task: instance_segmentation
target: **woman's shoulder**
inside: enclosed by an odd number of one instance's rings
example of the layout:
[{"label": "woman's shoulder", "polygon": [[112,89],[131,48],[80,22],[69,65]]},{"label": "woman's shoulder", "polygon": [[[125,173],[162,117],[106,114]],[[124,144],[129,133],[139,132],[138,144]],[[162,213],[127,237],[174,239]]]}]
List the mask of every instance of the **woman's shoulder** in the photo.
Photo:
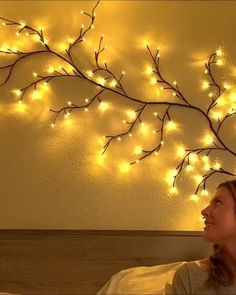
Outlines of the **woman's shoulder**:
[{"label": "woman's shoulder", "polygon": [[198,276],[206,277],[208,268],[208,258],[206,258],[206,259],[190,261],[186,262],[183,264],[176,270],[175,275],[177,277],[186,277],[195,276],[200,277]]}]

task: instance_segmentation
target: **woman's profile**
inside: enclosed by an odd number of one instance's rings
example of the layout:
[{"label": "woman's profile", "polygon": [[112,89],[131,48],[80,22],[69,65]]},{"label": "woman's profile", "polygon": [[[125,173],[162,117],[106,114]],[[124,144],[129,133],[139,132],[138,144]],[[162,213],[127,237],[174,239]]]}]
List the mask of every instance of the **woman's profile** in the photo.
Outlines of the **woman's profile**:
[{"label": "woman's profile", "polygon": [[220,184],[217,189],[210,203],[201,213],[205,221],[204,231],[202,235],[203,239],[213,244],[213,253],[209,258],[196,261],[188,262],[181,266],[176,272],[173,278],[172,287],[172,294],[236,294],[236,180],[232,180]]}]

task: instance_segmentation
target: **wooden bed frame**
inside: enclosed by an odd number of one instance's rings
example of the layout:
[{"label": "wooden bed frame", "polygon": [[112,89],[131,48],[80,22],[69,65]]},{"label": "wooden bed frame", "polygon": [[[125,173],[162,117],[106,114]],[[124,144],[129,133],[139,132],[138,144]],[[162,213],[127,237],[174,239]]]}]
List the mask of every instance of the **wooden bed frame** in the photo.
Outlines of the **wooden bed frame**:
[{"label": "wooden bed frame", "polygon": [[0,230],[0,291],[21,293],[24,294],[52,294],[56,295],[83,294],[95,294],[106,282],[114,273],[123,269],[139,266],[150,266],[180,261],[200,259],[209,256],[212,247],[201,239],[201,232],[165,231],[93,230]]}]

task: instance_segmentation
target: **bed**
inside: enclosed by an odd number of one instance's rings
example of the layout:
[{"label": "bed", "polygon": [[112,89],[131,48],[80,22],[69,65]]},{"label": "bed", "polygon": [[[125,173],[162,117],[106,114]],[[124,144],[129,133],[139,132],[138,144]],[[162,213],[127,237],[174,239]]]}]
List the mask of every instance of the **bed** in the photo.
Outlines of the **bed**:
[{"label": "bed", "polygon": [[104,286],[115,273],[118,274],[123,270],[143,266],[153,266],[177,262],[194,260],[206,257],[210,254],[211,249],[210,245],[202,240],[200,232],[170,231],[156,231],[94,230],[0,230],[0,291],[25,294],[47,294],[54,295],[91,294],[95,294]]}]

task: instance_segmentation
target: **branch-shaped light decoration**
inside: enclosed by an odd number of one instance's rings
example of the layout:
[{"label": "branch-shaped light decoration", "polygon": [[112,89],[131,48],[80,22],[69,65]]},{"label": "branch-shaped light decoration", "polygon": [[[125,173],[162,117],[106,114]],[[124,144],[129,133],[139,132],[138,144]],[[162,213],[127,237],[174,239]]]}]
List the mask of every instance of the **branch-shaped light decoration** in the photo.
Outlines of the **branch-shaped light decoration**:
[{"label": "branch-shaped light decoration", "polygon": [[[154,112],[157,128],[153,132],[158,138],[157,142],[150,150],[140,147],[136,147],[136,152],[139,156],[136,160],[125,164],[122,170],[127,170],[135,164],[153,155],[158,156],[160,150],[163,146],[167,131],[176,130],[176,125],[171,116],[171,109],[193,110],[207,122],[210,133],[206,135],[201,146],[193,149],[180,146],[177,150],[177,154],[181,159],[174,171],[169,171],[167,181],[170,186],[170,192],[174,194],[178,192],[176,185],[179,176],[194,169],[194,163],[201,161],[205,172],[196,176],[196,188],[191,200],[198,200],[198,194],[207,195],[206,182],[216,174],[224,174],[235,177],[236,172],[227,170],[218,162],[212,164],[211,160],[213,152],[227,153],[236,159],[236,151],[229,147],[222,137],[221,132],[222,126],[230,119],[236,119],[236,102],[234,97],[227,112],[216,110],[225,104],[223,93],[227,92],[230,86],[226,83],[222,85],[215,79],[213,68],[224,64],[224,52],[221,47],[211,54],[205,65],[205,70],[208,80],[202,81],[202,89],[212,89],[208,95],[211,101],[205,110],[195,105],[184,95],[176,81],[171,84],[163,75],[160,68],[160,50],[152,51],[150,47],[145,45],[153,66],[147,69],[147,74],[152,76],[151,80],[152,84],[160,83],[162,91],[167,91],[174,96],[174,101],[148,101],[129,95],[122,82],[125,72],[123,71],[118,75],[112,71],[107,62],[100,63],[100,57],[107,47],[103,45],[104,34],[100,37],[98,48],[94,52],[94,69],[84,71],[75,61],[73,52],[79,44],[86,41],[86,37],[94,27],[96,12],[99,0],[90,13],[81,11],[89,20],[88,26],[81,25],[78,37],[69,40],[68,46],[60,53],[50,47],[42,29],[37,29],[24,23],[15,21],[0,17],[4,26],[14,26],[17,30],[16,35],[20,36],[23,32],[28,36],[33,35],[36,41],[42,46],[42,50],[23,51],[9,47],[0,49],[0,53],[13,56],[14,60],[8,64],[0,67],[0,73],[7,73],[0,87],[7,83],[18,64],[29,57],[48,54],[57,58],[64,65],[59,69],[49,68],[47,75],[40,75],[33,73],[35,80],[20,89],[13,89],[19,103],[22,103],[29,91],[33,90],[33,97],[40,98],[39,86],[47,87],[48,83],[58,78],[73,78],[87,81],[92,86],[97,86],[99,90],[92,98],[86,99],[84,104],[79,105],[68,100],[68,105],[57,110],[49,109],[54,115],[51,125],[53,128],[61,117],[68,118],[76,110],[82,110],[87,111],[92,104],[98,102],[104,110],[107,106],[101,97],[106,93],[114,94],[126,101],[135,103],[137,108],[129,112],[129,120],[122,120],[127,128],[118,134],[102,136],[106,141],[102,150],[103,155],[115,140],[120,141],[127,137],[131,137],[140,124],[144,126],[143,115],[154,107],[161,108]],[[164,106],[164,112],[160,111]]]}]

